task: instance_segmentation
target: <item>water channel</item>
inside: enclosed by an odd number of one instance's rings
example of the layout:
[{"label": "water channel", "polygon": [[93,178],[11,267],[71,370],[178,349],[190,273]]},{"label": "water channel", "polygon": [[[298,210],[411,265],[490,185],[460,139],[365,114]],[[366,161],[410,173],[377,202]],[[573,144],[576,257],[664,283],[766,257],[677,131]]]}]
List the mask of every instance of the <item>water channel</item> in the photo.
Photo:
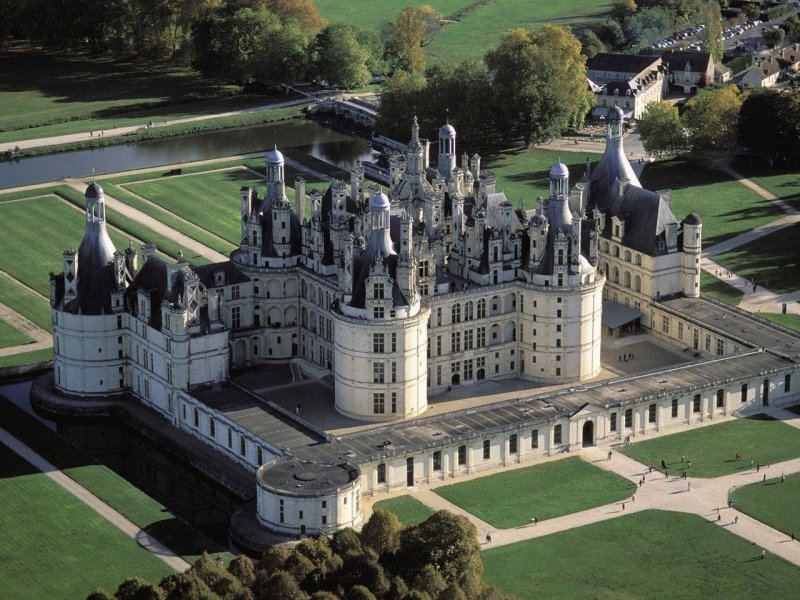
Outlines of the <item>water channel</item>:
[{"label": "water channel", "polygon": [[95,173],[99,175],[134,169],[145,168],[264,151],[276,145],[280,148],[292,147],[344,169],[349,169],[357,159],[368,160],[372,153],[364,139],[338,131],[314,121],[304,119],[285,122],[171,138],[40,156],[0,163],[0,189],[56,181],[66,177],[85,177]]}]

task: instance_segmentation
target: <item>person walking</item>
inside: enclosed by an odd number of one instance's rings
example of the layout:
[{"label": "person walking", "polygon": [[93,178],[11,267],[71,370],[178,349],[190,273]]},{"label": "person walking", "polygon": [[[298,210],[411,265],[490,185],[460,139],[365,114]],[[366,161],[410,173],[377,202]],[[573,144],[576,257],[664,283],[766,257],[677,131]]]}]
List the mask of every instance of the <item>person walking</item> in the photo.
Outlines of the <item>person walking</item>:
[{"label": "person walking", "polygon": [[687,492],[690,492],[691,490],[691,482],[687,482]]},{"label": "person walking", "polygon": [[760,555],[761,559],[765,559],[766,555],[766,550],[762,548],[761,551]]},{"label": "person walking", "polygon": [[737,524],[738,522],[738,516],[739,515],[735,516],[734,520],[734,524]]}]

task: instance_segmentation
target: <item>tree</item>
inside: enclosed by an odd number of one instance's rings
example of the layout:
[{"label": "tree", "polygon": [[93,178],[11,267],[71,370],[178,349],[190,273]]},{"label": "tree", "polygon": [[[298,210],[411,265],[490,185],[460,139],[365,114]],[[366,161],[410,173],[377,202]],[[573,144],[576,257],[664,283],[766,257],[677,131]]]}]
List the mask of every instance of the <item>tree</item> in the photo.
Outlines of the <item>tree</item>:
[{"label": "tree", "polygon": [[114,596],[103,588],[95,588],[86,598],[85,600],[116,600]]},{"label": "tree", "polygon": [[428,594],[434,598],[438,598],[441,593],[447,588],[447,583],[444,578],[432,564],[427,564],[418,572],[413,581],[413,587]]},{"label": "tree", "polygon": [[790,90],[781,92],[773,90],[761,90],[751,92],[745,97],[741,108],[738,129],[740,143],[753,152],[768,156],[773,163],[781,163],[796,164],[800,156],[800,148],[796,142],[800,137],[800,90]]},{"label": "tree", "polygon": [[488,53],[486,59],[492,81],[494,104],[504,135],[522,138],[526,144],[559,135],[570,126],[581,124],[594,99],[586,87],[585,58],[580,52],[580,44],[567,28],[546,24],[537,32],[521,29],[512,29],[504,35],[498,48]]},{"label": "tree", "polygon": [[402,525],[397,517],[393,512],[383,509],[376,509],[363,527],[361,533],[361,539],[363,544],[371,548],[379,555],[397,550],[399,543],[399,534],[402,529]]},{"label": "tree", "polygon": [[355,29],[351,26],[340,24],[329,26],[317,35],[314,45],[314,69],[318,77],[325,79],[332,88],[353,88],[365,86],[371,80],[371,74],[367,66],[371,53],[359,43]]},{"label": "tree", "polygon": [[724,51],[724,46],[722,38],[722,18],[719,3],[715,0],[708,0],[703,6],[702,15],[702,19],[706,26],[703,30],[701,35],[704,49],[710,52],[715,62],[722,62]]},{"label": "tree", "polygon": [[648,105],[638,124],[637,129],[646,153],[658,157],[681,153],[686,147],[686,142],[683,124],[680,119],[678,109],[673,105],[664,101],[652,103]]},{"label": "tree", "polygon": [[322,17],[317,8],[311,0],[266,0],[265,4],[268,10],[279,17],[281,22],[285,24],[291,21],[297,22],[302,29],[312,35],[321,31],[327,25],[326,20]]},{"label": "tree", "polygon": [[417,526],[406,528],[401,535],[401,546],[398,552],[400,564],[406,573],[419,573],[427,564],[435,567],[448,583],[456,581],[466,572],[483,573],[483,568],[475,525],[464,517],[442,510],[435,513]]},{"label": "tree", "polygon": [[258,572],[264,571],[269,575],[278,570],[283,570],[286,561],[292,553],[290,549],[284,546],[273,546],[266,549],[262,554],[259,564]]},{"label": "tree", "polygon": [[604,52],[607,50],[604,43],[592,29],[585,28],[576,34],[576,37],[580,40],[583,54],[590,58],[599,53]]},{"label": "tree", "polygon": [[297,582],[290,574],[285,571],[278,571],[266,577],[263,571],[258,574],[253,587],[253,591],[255,600],[309,600],[309,596],[302,591]]},{"label": "tree", "polygon": [[334,533],[331,542],[331,547],[335,552],[343,555],[349,553],[361,553],[362,549],[362,545],[361,540],[357,532],[351,528],[345,528]]},{"label": "tree", "polygon": [[737,144],[739,112],[742,104],[742,100],[738,88],[734,84],[723,87],[702,89],[694,98],[687,101],[683,119],[687,131],[689,145],[693,152],[700,153],[717,150],[732,152]]},{"label": "tree", "polygon": [[622,23],[629,16],[634,14],[638,9],[635,0],[614,0],[611,13],[614,18]]},{"label": "tree", "polygon": [[356,585],[349,591],[345,597],[345,600],[377,600],[375,595],[366,587],[362,585]]},{"label": "tree", "polygon": [[166,593],[167,600],[221,600],[219,596],[211,590],[205,582],[199,577],[189,571],[185,573],[176,573],[168,576],[161,580],[159,585]]},{"label": "tree", "polygon": [[744,5],[743,10],[748,19],[760,19],[761,9],[761,3],[755,3],[749,2]]},{"label": "tree", "polygon": [[241,590],[241,582],[221,564],[217,563],[205,550],[192,566],[192,572],[203,580],[214,592],[223,597],[233,596]]},{"label": "tree", "polygon": [[254,565],[251,559],[245,555],[239,555],[230,562],[228,566],[228,571],[235,577],[245,586],[250,586],[254,582],[256,573]]},{"label": "tree", "polygon": [[469,600],[465,593],[457,583],[452,583],[440,594],[437,600]]},{"label": "tree", "polygon": [[424,70],[426,63],[426,57],[422,45],[427,34],[429,24],[438,20],[440,17],[436,11],[427,4],[415,9],[409,6],[401,10],[394,22],[388,22],[385,27],[385,57],[389,62],[393,71],[402,70],[413,72],[420,72]]},{"label": "tree", "polygon": [[764,38],[768,45],[773,46],[780,44],[783,40],[785,36],[785,31],[781,28],[777,28],[764,33]]}]

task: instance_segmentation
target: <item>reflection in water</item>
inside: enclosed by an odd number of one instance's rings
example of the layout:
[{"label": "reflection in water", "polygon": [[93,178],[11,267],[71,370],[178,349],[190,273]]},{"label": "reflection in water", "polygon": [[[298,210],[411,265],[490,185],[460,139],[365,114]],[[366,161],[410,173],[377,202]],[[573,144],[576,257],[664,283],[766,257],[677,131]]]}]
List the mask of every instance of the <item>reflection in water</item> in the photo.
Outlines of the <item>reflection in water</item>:
[{"label": "reflection in water", "polygon": [[28,158],[17,161],[0,163],[0,188],[5,188],[54,181],[67,177],[85,177],[92,173],[103,174],[135,169],[264,151],[274,146],[295,148],[344,169],[349,169],[356,159],[369,160],[370,150],[365,140],[339,132],[311,120],[295,120],[280,123],[173,138]]}]

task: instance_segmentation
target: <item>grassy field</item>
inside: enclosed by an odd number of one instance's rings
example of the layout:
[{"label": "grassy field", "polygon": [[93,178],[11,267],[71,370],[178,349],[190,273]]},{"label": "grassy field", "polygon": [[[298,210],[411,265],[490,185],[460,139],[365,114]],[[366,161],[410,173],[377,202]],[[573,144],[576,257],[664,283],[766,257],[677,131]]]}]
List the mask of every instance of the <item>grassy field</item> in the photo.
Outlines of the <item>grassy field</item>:
[{"label": "grassy field", "polygon": [[757,546],[695,515],[658,511],[644,511],[544,537],[487,550],[482,553],[485,569],[484,578],[489,583],[516,597],[526,600],[573,598],[665,598],[672,599],[742,598],[794,598],[800,569],[778,557],[769,556],[767,560],[760,560]]},{"label": "grassy field", "polygon": [[526,209],[535,208],[537,197],[547,198],[549,191],[549,172],[552,166],[561,160],[569,167],[571,185],[578,182],[584,175],[587,155],[593,162],[599,160],[601,154],[567,153],[532,148],[505,151],[495,156],[491,156],[482,161],[482,170],[492,170],[497,178],[496,190],[504,193],[515,209],[521,199]]},{"label": "grassy field", "polygon": [[[84,215],[52,196],[29,201],[0,204],[0,222],[5,223],[7,234],[0,237],[0,268],[45,296],[50,294],[49,272],[62,270],[63,266],[62,254],[65,249],[78,247],[84,232]],[[115,231],[109,229],[109,235],[117,248],[127,247],[127,238]]]},{"label": "grassy field", "polygon": [[58,435],[45,427],[42,423],[7,401],[0,399],[0,403],[4,416],[4,427],[35,451],[142,529],[147,531],[189,562],[193,562],[204,550],[222,555],[226,562],[233,557],[219,545],[186,522],[178,518],[163,505],[105,466],[97,463],[88,455],[70,444]]},{"label": "grassy field", "polygon": [[154,582],[173,572],[166,564],[143,548],[88,507],[4,446],[0,446],[0,501],[4,507],[0,514],[0,528],[3,532],[3,548],[0,552],[0,597],[37,600],[44,598],[83,598],[97,585],[114,590],[120,581],[136,574]]},{"label": "grassy field", "polygon": [[791,171],[779,169],[755,168],[743,169],[743,174],[778,197],[791,204],[797,208],[800,204],[800,174],[797,170]]},{"label": "grassy field", "polygon": [[383,509],[388,510],[396,514],[398,518],[404,526],[416,525],[426,519],[433,514],[433,511],[428,507],[414,498],[410,495],[404,495],[394,498],[380,501],[375,503],[374,509]]},{"label": "grassy field", "polygon": [[800,223],[775,232],[769,235],[714,257],[714,261],[729,270],[752,281],[756,281],[773,292],[780,294],[792,292],[800,288]]},{"label": "grassy field", "polygon": [[770,313],[757,313],[759,317],[764,318],[772,322],[794,330],[800,332],[800,315],[792,314]]},{"label": "grassy field", "polygon": [[29,343],[35,341],[5,321],[0,318],[0,348],[3,348],[20,345]]},{"label": "grassy field", "polygon": [[21,314],[42,328],[48,331],[52,330],[52,321],[51,309],[48,301],[33,293],[19,285],[3,277],[0,280],[0,302],[8,306],[12,309]]},{"label": "grassy field", "polygon": [[[632,444],[621,449],[624,454],[646,465],[660,465],[663,458],[675,473],[686,470],[691,477],[715,477],[750,470],[750,460],[755,464],[768,465],[790,459],[800,457],[800,431],[780,421],[766,418],[742,418],[708,426]],[[735,458],[737,453],[741,453],[743,460],[737,462]],[[681,461],[682,455],[687,460]],[[690,468],[686,462],[691,462]]]},{"label": "grassy field", "polygon": [[12,366],[29,365],[52,360],[53,355],[51,347],[46,349],[38,350],[8,356],[0,357],[0,368]]},{"label": "grassy field", "polygon": [[532,517],[544,520],[625,499],[635,492],[635,484],[607,471],[602,470],[576,457],[496,474],[456,484],[434,488],[434,492],[467,511],[497,528],[508,528],[529,524]]},{"label": "grassy field", "polygon": [[779,218],[783,213],[756,193],[737,182],[721,171],[710,170],[697,163],[680,160],[658,162],[648,165],[642,174],[641,182],[644,187],[651,190],[672,189],[671,208],[677,218],[681,219],[691,212],[695,212],[701,217],[703,225],[703,247],[707,248],[722,241]]},{"label": "grassy field", "polygon": [[725,280],[718,278],[705,270],[701,270],[701,292],[721,301],[725,302],[734,306],[738,306],[744,294],[742,291],[725,282]]},{"label": "grassy field", "polygon": [[789,535],[800,535],[800,503],[796,502],[800,495],[800,473],[787,476],[785,481],[781,482],[780,473],[770,473],[770,478],[764,483],[758,483],[745,486],[736,489],[732,496],[735,508],[772,527]]},{"label": "grassy field", "polygon": [[545,23],[568,25],[595,21],[608,16],[613,3],[606,0],[561,0],[557,2],[545,2],[541,0],[496,0],[487,3],[466,15],[458,21],[447,25],[427,40],[425,45],[430,62],[458,61],[468,58],[481,59],[487,51],[497,46],[503,33],[512,28],[519,27],[536,29]]},{"label": "grassy field", "polygon": [[323,17],[331,23],[345,23],[355,25],[359,28],[378,32],[385,21],[395,19],[400,11],[409,6],[416,8],[423,5],[430,5],[445,17],[471,4],[471,0],[365,0],[358,2],[343,2],[339,0],[315,0],[315,4]]},{"label": "grassy field", "polygon": [[[3,68],[0,74],[0,105],[4,106],[0,118],[0,131],[28,128],[72,120],[108,117],[112,123],[122,115],[109,113],[122,109],[130,111],[141,110],[152,104],[166,101],[189,100],[219,94],[225,87],[188,69],[151,61],[139,63],[126,60],[77,53],[69,54],[47,51],[21,45],[6,48],[0,55]],[[189,107],[181,107],[179,112],[186,112]]]}]

